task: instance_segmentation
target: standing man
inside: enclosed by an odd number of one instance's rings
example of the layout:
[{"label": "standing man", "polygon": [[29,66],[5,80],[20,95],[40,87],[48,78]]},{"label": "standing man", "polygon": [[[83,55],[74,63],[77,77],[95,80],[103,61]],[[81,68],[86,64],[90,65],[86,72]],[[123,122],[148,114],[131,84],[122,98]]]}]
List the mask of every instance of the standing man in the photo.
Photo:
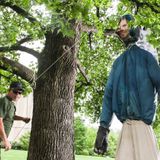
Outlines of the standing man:
[{"label": "standing man", "polygon": [[20,99],[21,95],[23,92],[24,91],[21,83],[17,82],[12,82],[11,84],[8,92],[7,95],[1,98],[0,99],[0,138],[4,145],[5,149],[6,150],[7,150],[11,149],[11,145],[8,139],[8,136],[12,127],[14,120],[20,120],[26,122],[24,123],[28,123],[30,120],[30,118],[22,117],[15,115],[16,109],[14,102],[18,101]]},{"label": "standing man", "polygon": [[156,92],[160,93],[160,68],[156,60],[151,53],[141,48],[136,45],[136,41],[138,40],[139,32],[138,28],[129,28],[130,22],[133,21],[133,17],[130,15],[126,15],[120,18],[119,27],[117,33],[127,48],[126,51],[117,58],[114,63],[109,77],[106,85],[103,102],[102,108],[102,112],[100,118],[100,126],[98,130],[95,145],[94,151],[99,154],[103,154],[106,152],[108,144],[107,139],[112,118],[114,112],[117,117],[123,124],[122,130],[120,136],[116,154],[116,160],[158,160],[158,150],[155,137],[151,125],[153,121],[156,109],[156,106],[154,102]]}]

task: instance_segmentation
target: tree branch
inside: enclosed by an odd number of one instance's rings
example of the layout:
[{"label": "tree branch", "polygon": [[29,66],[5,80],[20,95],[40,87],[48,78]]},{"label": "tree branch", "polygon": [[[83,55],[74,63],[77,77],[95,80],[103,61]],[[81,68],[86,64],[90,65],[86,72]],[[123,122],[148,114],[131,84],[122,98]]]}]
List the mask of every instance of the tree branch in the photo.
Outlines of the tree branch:
[{"label": "tree branch", "polygon": [[82,68],[82,67],[79,60],[77,60],[77,66],[80,72],[85,79],[88,85],[89,83],[90,85],[90,81],[86,73],[85,72],[84,68]]},{"label": "tree branch", "polygon": [[12,60],[5,57],[1,57],[0,55],[0,68],[4,69],[2,70],[10,71],[15,74],[19,76],[25,80],[30,83],[32,83],[34,79],[33,76],[34,78],[34,72],[30,69],[26,67],[18,62]]},{"label": "tree branch", "polygon": [[32,38],[29,36],[26,37],[18,41],[17,44],[22,44],[29,41],[33,39],[34,38]]},{"label": "tree branch", "polygon": [[[81,29],[83,32],[94,33],[98,32],[98,30],[96,28],[91,26],[83,25]],[[104,32],[105,37],[106,36],[111,35],[115,33],[115,30],[113,29],[105,29]]]},{"label": "tree branch", "polygon": [[92,49],[92,32],[89,32],[88,35],[89,45],[91,51]]},{"label": "tree branch", "polygon": [[[150,8],[153,12],[158,13],[156,14],[160,13],[160,9],[159,11],[158,8],[160,8],[160,4],[159,6],[157,3],[155,3],[153,5],[149,3],[145,2],[141,2],[137,0],[131,0],[131,2],[134,2],[136,4],[137,8],[146,6]],[[157,8],[157,9],[155,8],[156,6]]]},{"label": "tree branch", "polygon": [[96,7],[96,15],[99,19],[100,17],[100,9],[97,5]]},{"label": "tree branch", "polygon": [[35,18],[23,9],[18,6],[15,6],[17,5],[10,3],[12,2],[8,2],[5,0],[1,0],[0,3],[1,6],[8,7],[15,11],[17,13],[26,18],[31,22],[34,23],[34,22],[38,22]]},{"label": "tree branch", "polygon": [[81,27],[81,31],[86,32],[97,32],[98,31],[95,27],[91,26],[84,25]]},{"label": "tree branch", "polygon": [[112,35],[115,34],[115,30],[113,29],[105,29],[104,34],[106,36]]},{"label": "tree branch", "polygon": [[25,37],[27,38],[22,39],[15,44],[11,45],[13,46],[0,47],[0,52],[7,52],[15,50],[17,50],[29,53],[30,54],[37,58],[41,57],[40,56],[39,52],[27,47],[23,46],[21,46],[21,44],[30,40],[32,39],[29,37]]},{"label": "tree branch", "polygon": [[21,46],[17,47],[18,50],[28,53],[32,55],[37,58],[41,57],[40,56],[39,52],[36,51],[30,48],[24,46]]}]

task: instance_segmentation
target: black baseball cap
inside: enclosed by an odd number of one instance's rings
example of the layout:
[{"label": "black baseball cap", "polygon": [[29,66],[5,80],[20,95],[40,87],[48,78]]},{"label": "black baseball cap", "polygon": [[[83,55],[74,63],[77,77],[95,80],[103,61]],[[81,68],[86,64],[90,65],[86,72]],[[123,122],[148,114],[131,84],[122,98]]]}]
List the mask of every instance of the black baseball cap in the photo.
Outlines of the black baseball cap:
[{"label": "black baseball cap", "polygon": [[19,82],[12,82],[10,85],[10,89],[18,90],[23,92],[24,90],[22,84]]}]

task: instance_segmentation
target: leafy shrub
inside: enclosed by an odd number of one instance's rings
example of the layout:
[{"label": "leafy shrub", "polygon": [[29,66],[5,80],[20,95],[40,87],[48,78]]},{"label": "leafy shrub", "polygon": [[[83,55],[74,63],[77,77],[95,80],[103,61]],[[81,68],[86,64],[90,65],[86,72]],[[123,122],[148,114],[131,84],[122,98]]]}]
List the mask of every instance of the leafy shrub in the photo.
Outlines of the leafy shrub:
[{"label": "leafy shrub", "polygon": [[[94,144],[96,137],[97,129],[89,127],[86,127],[83,121],[80,117],[76,117],[74,121],[74,142],[75,154],[80,155],[87,155],[96,156],[98,155],[93,152]],[[105,154],[110,157],[115,157],[116,148],[117,144],[118,134],[116,133],[110,132],[109,134],[108,141],[109,139],[108,152]],[[28,150],[29,145],[30,133],[31,132],[26,132],[19,140],[19,141],[13,143],[12,146],[13,149],[24,150]]]},{"label": "leafy shrub", "polygon": [[94,145],[96,137],[97,130],[95,128],[91,128],[87,127],[86,134],[87,135],[86,138],[86,150],[88,150],[88,155],[93,155],[91,156],[95,155],[94,150],[93,152],[94,146]]},{"label": "leafy shrub", "polygon": [[[81,117],[77,117],[76,119],[75,117],[74,129],[75,133],[74,140],[75,154],[88,155],[97,156],[97,154],[95,154],[93,150],[96,137],[97,131],[97,129],[85,126],[83,121],[79,118]],[[109,133],[108,142],[108,152],[106,154],[107,156],[115,158],[116,149],[118,141],[118,133],[112,132]]]},{"label": "leafy shrub", "polygon": [[28,150],[29,145],[30,133],[31,132],[27,132],[17,141],[13,142],[12,147],[13,149],[22,150]]},{"label": "leafy shrub", "polygon": [[83,154],[86,143],[86,129],[84,124],[80,117],[76,117],[78,118],[75,118],[74,123],[74,142],[75,154]]},{"label": "leafy shrub", "polygon": [[118,140],[118,136],[119,134],[112,132],[110,132],[108,136],[108,150],[107,155],[110,157],[114,158],[116,153],[116,151]]}]

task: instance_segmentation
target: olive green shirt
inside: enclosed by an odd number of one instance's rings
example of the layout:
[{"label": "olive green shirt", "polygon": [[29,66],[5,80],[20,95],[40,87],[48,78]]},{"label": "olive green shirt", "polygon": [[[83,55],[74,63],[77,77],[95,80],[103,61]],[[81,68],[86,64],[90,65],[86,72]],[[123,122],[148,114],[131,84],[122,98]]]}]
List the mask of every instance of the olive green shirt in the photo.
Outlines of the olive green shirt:
[{"label": "olive green shirt", "polygon": [[3,123],[5,132],[7,136],[8,136],[11,130],[14,120],[15,112],[16,112],[16,108],[14,104],[10,98],[6,96],[1,98],[0,99],[0,117],[3,118]]}]

